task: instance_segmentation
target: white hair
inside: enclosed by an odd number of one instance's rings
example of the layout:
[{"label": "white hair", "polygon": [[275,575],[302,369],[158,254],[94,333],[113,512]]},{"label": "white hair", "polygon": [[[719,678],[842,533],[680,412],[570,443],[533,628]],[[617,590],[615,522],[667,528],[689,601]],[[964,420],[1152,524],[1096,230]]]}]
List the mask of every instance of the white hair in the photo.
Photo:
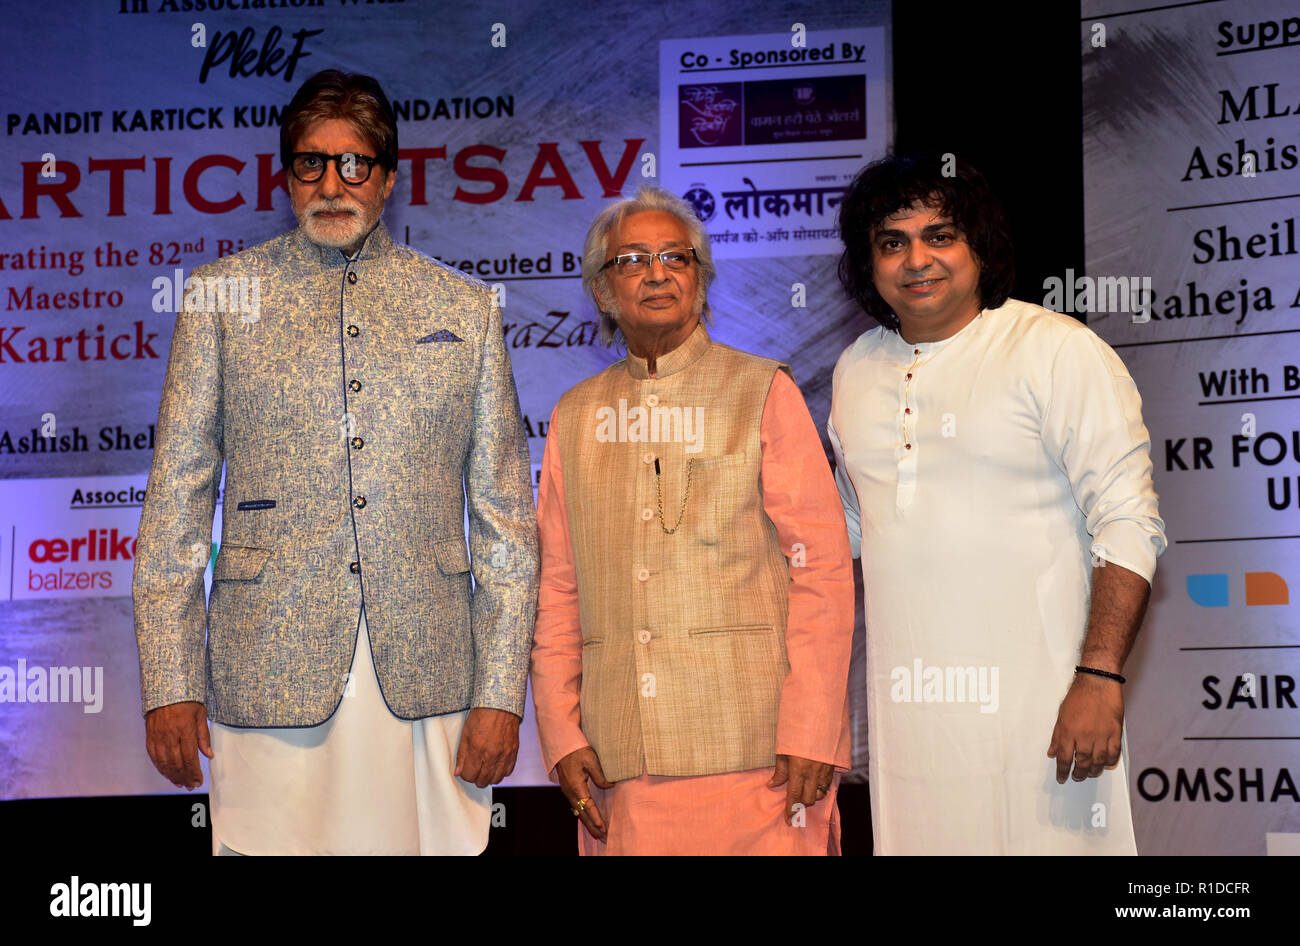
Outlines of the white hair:
[{"label": "white hair", "polygon": [[667,213],[679,219],[687,230],[699,267],[696,304],[706,325],[711,321],[711,311],[707,301],[708,289],[716,275],[708,236],[692,206],[661,187],[647,184],[641,186],[634,197],[617,201],[602,210],[588,231],[584,245],[582,268],[583,288],[592,299],[601,318],[600,335],[606,345],[612,344],[621,333],[617,323],[614,300],[608,281],[608,270],[601,271],[610,253],[608,243],[610,234],[627,217],[640,212],[654,211]]}]

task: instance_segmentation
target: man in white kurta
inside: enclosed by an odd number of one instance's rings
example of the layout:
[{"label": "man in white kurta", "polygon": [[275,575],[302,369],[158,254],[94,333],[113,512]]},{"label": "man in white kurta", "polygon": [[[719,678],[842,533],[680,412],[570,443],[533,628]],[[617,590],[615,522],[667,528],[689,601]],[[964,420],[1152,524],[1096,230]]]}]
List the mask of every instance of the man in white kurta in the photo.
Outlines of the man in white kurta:
[{"label": "man in white kurta", "polygon": [[[877,225],[891,231],[872,243],[874,283],[902,324],[869,330],[844,352],[835,369],[830,432],[853,551],[861,559],[865,588],[871,805],[877,854],[1135,854],[1127,766],[1120,751],[1122,700],[1118,673],[1141,617],[1156,558],[1165,549],[1137,389],[1118,356],[1089,329],[1068,317],[1012,299],[984,309],[975,278],[984,270],[942,207],[913,205]],[[1103,675],[1075,669],[1106,649],[1084,631],[1102,636],[1105,620],[1090,612],[1091,588],[1105,568],[1141,590],[1141,603],[1123,614],[1129,637],[1115,646]],[[1095,693],[1118,704],[1110,750],[1080,764],[1084,742],[1080,739],[1073,778],[1066,779],[1074,743],[1048,757]]]}]

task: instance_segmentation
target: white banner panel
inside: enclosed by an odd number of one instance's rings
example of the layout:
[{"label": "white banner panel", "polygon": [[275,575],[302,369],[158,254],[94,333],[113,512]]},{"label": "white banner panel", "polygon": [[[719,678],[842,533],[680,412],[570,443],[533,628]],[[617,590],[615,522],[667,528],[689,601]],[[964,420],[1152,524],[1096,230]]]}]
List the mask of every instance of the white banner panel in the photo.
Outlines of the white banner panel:
[{"label": "white banner panel", "polygon": [[1296,595],[1300,590],[1300,257],[1295,229],[1300,195],[1300,9],[1293,0],[1155,5],[1084,0],[1082,21],[1087,274],[1063,274],[1059,286],[1046,287],[1049,303],[1087,313],[1088,324],[1117,348],[1140,387],[1170,547],[1159,566],[1151,607],[1131,668],[1128,713],[1138,851],[1148,854],[1261,854],[1292,849],[1300,826],[1300,714],[1296,684],[1300,653]]}]

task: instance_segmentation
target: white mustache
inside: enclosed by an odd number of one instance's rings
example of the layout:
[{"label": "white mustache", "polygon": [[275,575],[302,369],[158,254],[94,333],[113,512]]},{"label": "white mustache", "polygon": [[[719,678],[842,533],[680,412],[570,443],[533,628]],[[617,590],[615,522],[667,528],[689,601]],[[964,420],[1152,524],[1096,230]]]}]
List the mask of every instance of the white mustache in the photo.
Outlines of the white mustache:
[{"label": "white mustache", "polygon": [[327,212],[334,213],[345,212],[354,215],[359,215],[359,208],[350,202],[319,199],[308,204],[307,214],[314,214],[318,212]]}]

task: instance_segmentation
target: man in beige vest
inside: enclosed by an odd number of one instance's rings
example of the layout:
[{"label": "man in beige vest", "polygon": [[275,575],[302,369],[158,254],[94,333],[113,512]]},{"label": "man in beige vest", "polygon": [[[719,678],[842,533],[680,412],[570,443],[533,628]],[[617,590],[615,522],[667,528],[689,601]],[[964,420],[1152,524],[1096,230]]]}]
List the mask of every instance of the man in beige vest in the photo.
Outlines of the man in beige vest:
[{"label": "man in beige vest", "polygon": [[565,393],[551,416],[539,494],[542,576],[531,677],[543,757],[582,825],[578,840],[583,854],[821,854],[838,852],[837,772],[850,766],[847,689],[853,614],[851,562],[842,512],[821,441],[786,365],[713,342],[705,329],[707,288],[714,275],[708,239],[690,206],[656,187],[603,210],[588,234],[583,260],[584,285],[600,309],[605,342],[622,333],[629,355]]}]

